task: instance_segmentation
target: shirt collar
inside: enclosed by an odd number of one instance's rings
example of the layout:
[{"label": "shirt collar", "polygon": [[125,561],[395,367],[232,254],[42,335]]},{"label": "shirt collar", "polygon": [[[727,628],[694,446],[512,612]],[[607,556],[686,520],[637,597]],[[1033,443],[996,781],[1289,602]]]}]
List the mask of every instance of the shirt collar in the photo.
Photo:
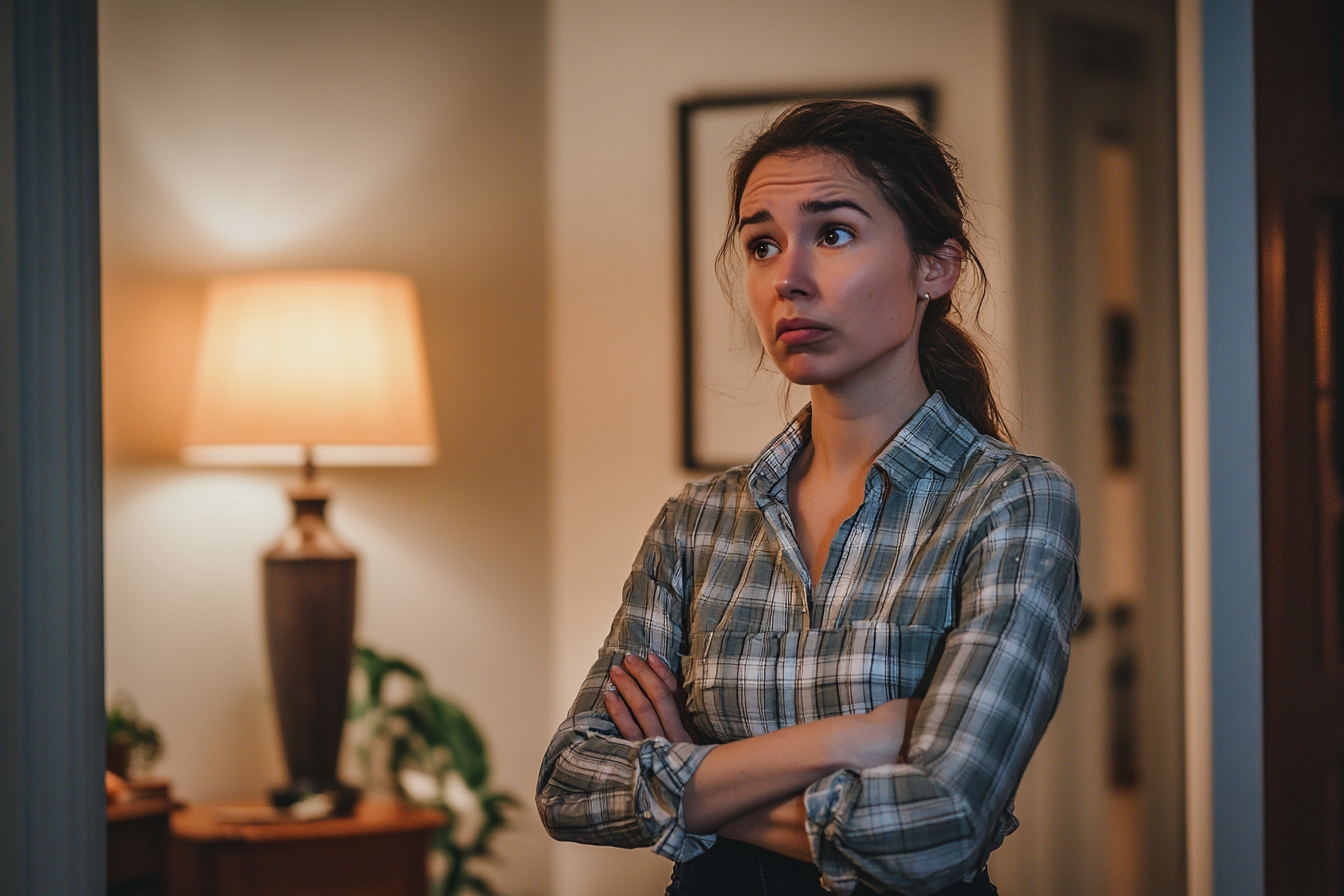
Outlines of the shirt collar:
[{"label": "shirt collar", "polygon": [[[959,471],[966,455],[979,435],[975,428],[952,408],[940,392],[934,392],[897,433],[874,461],[873,467],[884,472],[896,488],[907,486],[932,470],[946,477]],[[779,435],[768,444],[749,469],[748,486],[759,500],[786,488],[788,470],[795,456],[810,439],[811,409],[810,404],[802,409]]]}]

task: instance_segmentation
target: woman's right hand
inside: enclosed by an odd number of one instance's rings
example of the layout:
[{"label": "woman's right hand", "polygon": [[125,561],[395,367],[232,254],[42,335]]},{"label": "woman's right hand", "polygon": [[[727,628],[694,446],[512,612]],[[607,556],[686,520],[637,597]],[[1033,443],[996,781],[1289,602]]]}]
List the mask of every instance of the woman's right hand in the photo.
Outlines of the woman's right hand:
[{"label": "woman's right hand", "polygon": [[673,742],[703,743],[687,710],[685,693],[676,675],[658,654],[650,652],[647,662],[634,654],[625,656],[620,662],[611,664],[609,674],[615,689],[604,694],[604,700],[608,713],[624,738],[633,741],[656,737],[662,737]]}]

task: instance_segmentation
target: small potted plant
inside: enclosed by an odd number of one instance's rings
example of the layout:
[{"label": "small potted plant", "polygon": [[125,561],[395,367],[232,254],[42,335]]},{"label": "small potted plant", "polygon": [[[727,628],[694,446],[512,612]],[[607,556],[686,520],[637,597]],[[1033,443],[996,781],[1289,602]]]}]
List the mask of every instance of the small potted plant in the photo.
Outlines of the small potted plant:
[{"label": "small potted plant", "polygon": [[124,693],[119,693],[107,709],[107,770],[122,778],[128,778],[133,770],[138,773],[147,772],[162,756],[164,749],[162,736],[154,724],[140,715],[132,698]]}]

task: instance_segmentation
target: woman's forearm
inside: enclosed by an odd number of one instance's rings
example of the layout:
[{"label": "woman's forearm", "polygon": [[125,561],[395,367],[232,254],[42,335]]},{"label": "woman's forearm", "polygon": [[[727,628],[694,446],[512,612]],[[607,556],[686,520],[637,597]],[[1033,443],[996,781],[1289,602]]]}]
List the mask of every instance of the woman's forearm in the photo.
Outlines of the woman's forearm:
[{"label": "woman's forearm", "polygon": [[810,840],[806,831],[806,811],[803,797],[799,795],[749,813],[721,827],[718,835],[749,843],[797,859],[810,862],[814,861]]},{"label": "woman's forearm", "polygon": [[710,833],[744,814],[800,793],[812,782],[847,766],[842,725],[848,719],[836,718],[787,728],[717,747],[706,756],[690,779],[683,796],[683,814],[688,830],[693,833]]},{"label": "woman's forearm", "polygon": [[896,699],[865,715],[840,716],[795,726],[719,746],[705,757],[684,789],[682,809],[687,828],[691,833],[710,833],[748,813],[802,793],[812,782],[845,768],[866,768],[896,762],[904,738],[909,701]]}]

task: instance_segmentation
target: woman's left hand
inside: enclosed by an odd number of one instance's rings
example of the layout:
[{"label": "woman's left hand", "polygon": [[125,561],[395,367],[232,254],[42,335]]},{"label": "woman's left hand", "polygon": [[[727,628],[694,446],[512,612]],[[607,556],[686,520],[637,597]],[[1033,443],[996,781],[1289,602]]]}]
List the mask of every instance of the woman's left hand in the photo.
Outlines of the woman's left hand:
[{"label": "woman's left hand", "polygon": [[604,701],[609,714],[623,737],[632,741],[660,736],[672,742],[702,743],[687,712],[685,694],[675,674],[657,654],[650,653],[648,662],[633,654],[628,655],[619,663],[613,663],[610,669],[610,678],[616,689],[605,692]]}]

